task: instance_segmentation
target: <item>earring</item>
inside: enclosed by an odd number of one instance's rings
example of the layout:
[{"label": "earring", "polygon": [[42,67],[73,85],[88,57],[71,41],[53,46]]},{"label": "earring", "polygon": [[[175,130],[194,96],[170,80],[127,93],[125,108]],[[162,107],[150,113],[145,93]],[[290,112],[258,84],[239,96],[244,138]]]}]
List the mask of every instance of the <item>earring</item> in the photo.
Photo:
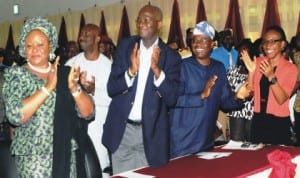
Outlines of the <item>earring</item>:
[{"label": "earring", "polygon": [[53,61],[56,56],[52,51],[49,55],[49,60],[52,61]]}]

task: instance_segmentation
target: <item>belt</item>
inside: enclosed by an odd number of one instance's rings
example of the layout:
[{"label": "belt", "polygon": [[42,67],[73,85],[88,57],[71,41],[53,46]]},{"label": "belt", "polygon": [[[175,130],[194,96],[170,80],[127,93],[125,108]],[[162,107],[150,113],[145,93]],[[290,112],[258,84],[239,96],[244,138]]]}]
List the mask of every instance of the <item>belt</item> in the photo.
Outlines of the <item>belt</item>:
[{"label": "belt", "polygon": [[127,123],[132,125],[135,126],[139,126],[143,123],[140,121],[135,121],[128,119],[127,118]]},{"label": "belt", "polygon": [[266,103],[268,101],[266,99],[262,98],[260,100],[261,103]]}]

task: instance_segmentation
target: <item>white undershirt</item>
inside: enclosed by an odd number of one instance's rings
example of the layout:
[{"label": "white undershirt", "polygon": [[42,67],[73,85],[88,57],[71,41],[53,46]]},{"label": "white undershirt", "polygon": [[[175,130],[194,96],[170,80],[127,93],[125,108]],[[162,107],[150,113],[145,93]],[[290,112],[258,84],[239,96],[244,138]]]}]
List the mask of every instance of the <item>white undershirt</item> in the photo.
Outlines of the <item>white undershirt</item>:
[{"label": "white undershirt", "polygon": [[[138,72],[138,76],[137,87],[136,93],[134,101],[133,106],[129,115],[129,119],[136,121],[141,121],[142,117],[142,106],[145,87],[147,80],[151,64],[151,58],[153,51],[154,45],[158,45],[158,39],[157,39],[152,46],[147,49],[144,45],[142,41],[140,41],[140,64]],[[154,85],[158,87],[163,81],[165,77],[165,75],[163,71],[161,71],[161,73],[158,79],[156,81],[154,76]],[[125,74],[126,80],[128,86],[132,86],[134,78],[130,80],[127,74]]]}]

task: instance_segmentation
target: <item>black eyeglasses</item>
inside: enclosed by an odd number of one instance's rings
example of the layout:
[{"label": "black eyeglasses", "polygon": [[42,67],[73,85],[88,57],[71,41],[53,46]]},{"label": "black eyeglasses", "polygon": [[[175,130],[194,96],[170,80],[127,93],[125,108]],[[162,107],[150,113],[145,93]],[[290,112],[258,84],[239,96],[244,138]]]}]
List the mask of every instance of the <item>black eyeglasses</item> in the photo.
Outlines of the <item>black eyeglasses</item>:
[{"label": "black eyeglasses", "polygon": [[199,39],[192,39],[192,43],[198,43],[202,45],[206,45],[205,46],[210,44],[212,41],[211,39],[207,38],[201,38]]},{"label": "black eyeglasses", "polygon": [[145,24],[149,24],[155,21],[159,21],[157,20],[153,17],[147,16],[141,16],[142,17],[138,17],[136,20],[136,23],[139,24],[144,23]]},{"label": "black eyeglasses", "polygon": [[269,45],[273,45],[277,42],[280,42],[284,40],[281,39],[272,39],[268,40],[263,40],[261,44],[264,46]]}]

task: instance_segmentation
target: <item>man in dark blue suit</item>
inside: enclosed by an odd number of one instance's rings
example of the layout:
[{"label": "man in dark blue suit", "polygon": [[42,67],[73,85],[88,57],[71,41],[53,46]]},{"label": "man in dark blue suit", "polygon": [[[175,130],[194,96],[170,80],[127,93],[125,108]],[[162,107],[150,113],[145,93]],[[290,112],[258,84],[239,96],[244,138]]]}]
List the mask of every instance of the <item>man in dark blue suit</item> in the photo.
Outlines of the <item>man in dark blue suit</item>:
[{"label": "man in dark blue suit", "polygon": [[146,166],[158,167],[168,162],[169,158],[169,108],[175,105],[178,95],[181,58],[178,53],[172,50],[158,37],[159,31],[162,26],[162,13],[159,8],[151,5],[145,5],[139,12],[136,24],[139,35],[131,37],[120,42],[115,52],[112,68],[107,87],[109,95],[112,99],[105,124],[102,142],[109,150],[112,154],[112,164],[114,174],[139,167]]}]

